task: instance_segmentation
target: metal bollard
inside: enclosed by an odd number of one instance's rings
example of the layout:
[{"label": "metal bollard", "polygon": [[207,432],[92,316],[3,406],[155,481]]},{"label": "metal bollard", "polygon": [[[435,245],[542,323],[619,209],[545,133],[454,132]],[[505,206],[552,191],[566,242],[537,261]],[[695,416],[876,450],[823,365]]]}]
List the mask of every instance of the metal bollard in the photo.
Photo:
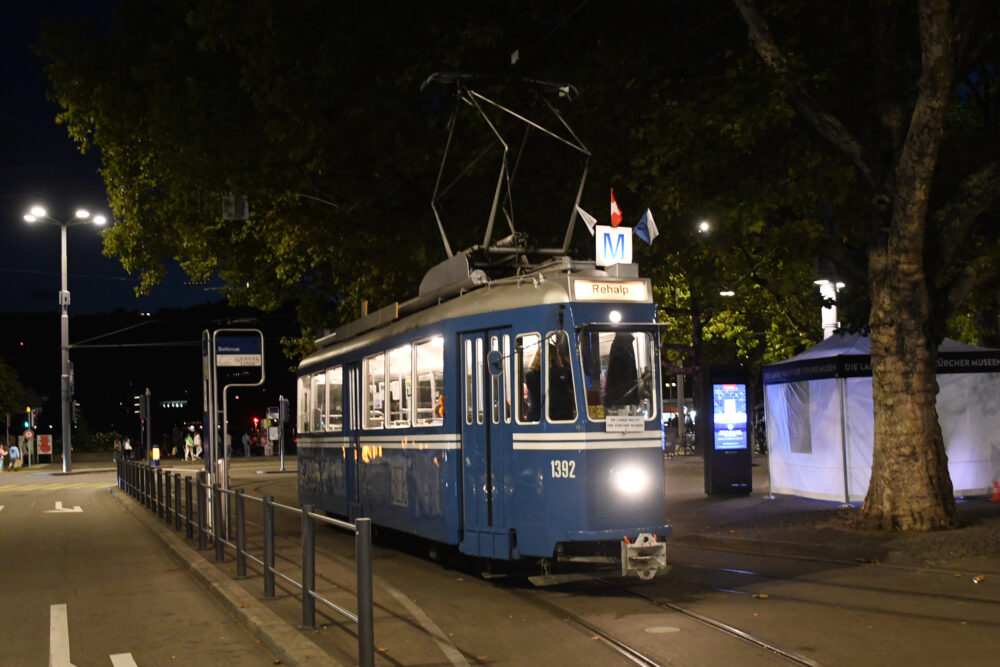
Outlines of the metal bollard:
[{"label": "metal bollard", "polygon": [[146,474],[146,507],[152,510],[154,509],[155,489],[155,477],[152,468],[147,467],[145,468]]},{"label": "metal bollard", "polygon": [[304,627],[314,627],[315,621],[315,599],[312,594],[315,587],[315,523],[310,514],[314,509],[312,505],[302,505],[301,512],[302,569],[302,623]]},{"label": "metal bollard", "polygon": [[213,538],[215,550],[215,558],[216,562],[220,562],[224,560],[224,546],[223,538],[222,517],[223,513],[221,488],[219,483],[213,483],[212,488],[213,530]]},{"label": "metal bollard", "polygon": [[245,505],[245,499],[243,495],[243,489],[236,489],[235,501],[236,525],[236,553],[237,577],[241,578],[246,576],[246,554]]},{"label": "metal bollard", "polygon": [[166,524],[169,525],[172,523],[171,515],[172,505],[172,495],[171,474],[168,470],[163,473],[164,477],[164,484],[163,488],[164,492],[164,510],[162,516],[164,516]]},{"label": "metal bollard", "polygon": [[367,518],[359,518],[355,520],[356,534],[355,544],[356,550],[358,624],[359,664],[363,667],[369,667],[374,666],[373,604],[371,520]]},{"label": "metal bollard", "polygon": [[207,527],[206,504],[206,496],[207,486],[203,482],[204,472],[199,472],[196,485],[197,503],[197,533],[198,550],[204,550],[207,545],[206,533]]},{"label": "metal bollard", "polygon": [[163,477],[161,468],[157,468],[155,472],[155,484],[156,492],[155,507],[157,515],[162,518],[164,513],[163,502]]},{"label": "metal bollard", "polygon": [[193,486],[191,477],[185,477],[185,500],[186,522],[186,539],[193,539]]},{"label": "metal bollard", "polygon": [[262,512],[263,552],[264,570],[263,574],[264,582],[264,592],[265,598],[274,598],[275,594],[274,563],[274,519],[273,496],[268,495],[263,497]]},{"label": "metal bollard", "polygon": [[181,475],[178,471],[174,477],[175,497],[175,509],[174,513],[175,523],[175,530],[180,532],[182,525],[182,521],[180,509],[181,509]]}]

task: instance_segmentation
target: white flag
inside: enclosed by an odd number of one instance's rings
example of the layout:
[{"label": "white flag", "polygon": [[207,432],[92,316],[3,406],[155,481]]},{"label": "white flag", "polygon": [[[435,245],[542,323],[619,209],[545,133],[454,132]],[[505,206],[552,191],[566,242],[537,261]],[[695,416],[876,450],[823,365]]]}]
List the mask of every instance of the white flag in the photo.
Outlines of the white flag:
[{"label": "white flag", "polygon": [[576,209],[581,219],[583,220],[591,234],[593,236],[595,233],[594,229],[597,222],[596,218],[591,215],[585,211],[579,206],[577,206]]}]

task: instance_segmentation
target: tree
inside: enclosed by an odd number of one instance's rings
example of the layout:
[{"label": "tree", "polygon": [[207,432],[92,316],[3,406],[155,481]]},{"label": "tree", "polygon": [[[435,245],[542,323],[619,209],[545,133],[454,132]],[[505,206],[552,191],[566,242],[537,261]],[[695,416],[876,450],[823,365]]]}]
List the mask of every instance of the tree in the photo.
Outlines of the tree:
[{"label": "tree", "polygon": [[0,357],[0,413],[12,415],[23,415],[27,406],[37,405],[37,401],[33,402],[33,394],[20,382],[17,373]]},{"label": "tree", "polygon": [[[992,75],[996,52],[995,26],[997,18],[995,4],[970,2],[954,6],[945,0],[922,0],[916,3],[877,2],[863,9],[853,5],[799,6],[771,3],[771,20],[750,0],[734,0],[748,27],[751,43],[776,76],[778,87],[800,117],[846,158],[865,183],[871,203],[862,236],[867,265],[853,269],[865,271],[870,307],[875,423],[872,477],[860,517],[862,526],[886,529],[923,530],[954,527],[957,515],[935,403],[937,347],[951,316],[970,303],[980,289],[996,284],[997,241],[990,212],[1000,195],[1000,163],[997,159],[994,119],[988,113],[996,92]],[[819,48],[835,66],[811,71],[807,63]],[[796,48],[783,46],[770,27],[779,22]],[[863,71],[857,64],[867,63],[870,80],[848,79]],[[847,35],[830,36],[830,26],[842,26]],[[830,243],[830,250],[844,252],[844,243]],[[970,150],[972,137],[978,137],[981,148]],[[850,104],[835,94],[851,92]],[[826,34],[816,40],[820,25]]]}]

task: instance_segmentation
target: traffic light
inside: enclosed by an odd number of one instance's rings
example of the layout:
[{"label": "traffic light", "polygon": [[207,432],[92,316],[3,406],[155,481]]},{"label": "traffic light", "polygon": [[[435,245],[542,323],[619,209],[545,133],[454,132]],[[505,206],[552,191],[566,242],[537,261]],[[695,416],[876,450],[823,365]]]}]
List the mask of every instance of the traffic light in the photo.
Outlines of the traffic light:
[{"label": "traffic light", "polygon": [[149,413],[148,397],[144,394],[134,395],[134,414],[138,415],[141,423],[145,423],[147,421]]},{"label": "traffic light", "polygon": [[255,429],[259,426],[260,418],[255,416],[252,419],[254,426]]},{"label": "traffic light", "polygon": [[74,400],[71,405],[72,421],[74,424],[78,423],[80,417],[81,411],[81,407],[79,402]]}]

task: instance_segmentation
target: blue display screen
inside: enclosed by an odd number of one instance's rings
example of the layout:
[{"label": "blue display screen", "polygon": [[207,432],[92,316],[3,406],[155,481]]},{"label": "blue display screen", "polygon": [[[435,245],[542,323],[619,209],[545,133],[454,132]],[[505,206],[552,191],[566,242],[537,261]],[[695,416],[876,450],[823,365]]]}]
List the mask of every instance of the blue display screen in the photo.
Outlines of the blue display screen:
[{"label": "blue display screen", "polygon": [[714,446],[716,450],[733,450],[744,449],[748,448],[747,429],[747,399],[746,395],[747,385],[739,383],[720,383],[713,386]]}]

